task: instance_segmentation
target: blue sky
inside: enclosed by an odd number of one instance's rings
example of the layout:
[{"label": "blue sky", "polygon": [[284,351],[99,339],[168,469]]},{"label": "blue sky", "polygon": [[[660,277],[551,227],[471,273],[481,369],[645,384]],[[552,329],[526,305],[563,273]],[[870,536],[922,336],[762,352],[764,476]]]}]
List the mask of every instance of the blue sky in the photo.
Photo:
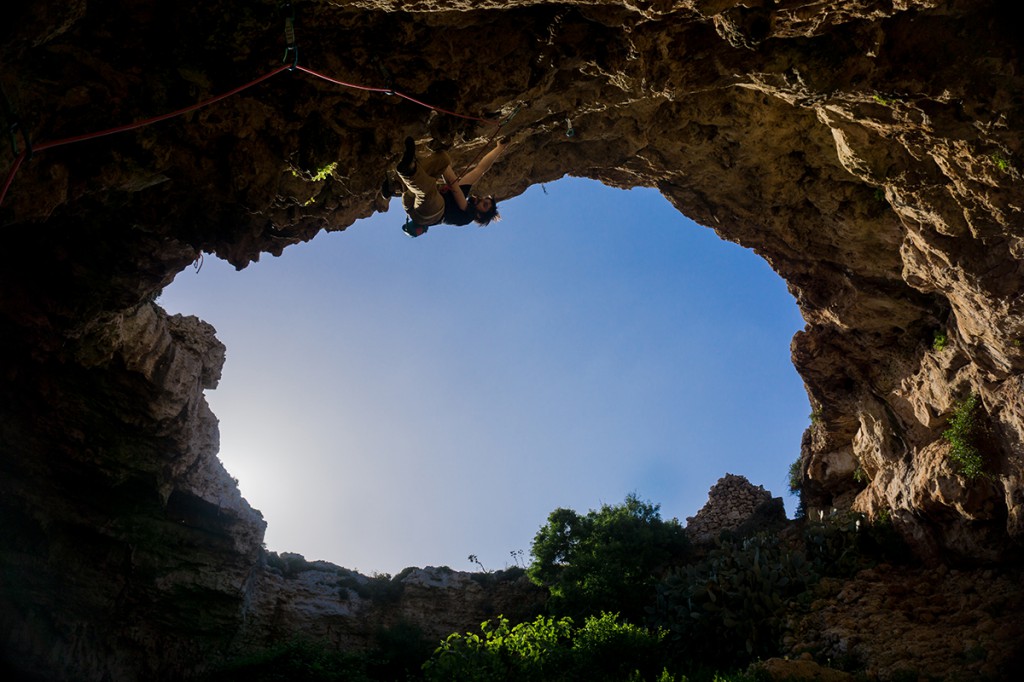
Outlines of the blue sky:
[{"label": "blue sky", "polygon": [[470,553],[490,570],[514,564],[513,551],[528,553],[533,536],[556,506],[586,510],[621,501],[631,492],[661,505],[662,517],[684,520],[703,507],[709,488],[725,473],[741,474],[795,505],[785,492],[788,466],[797,456],[810,408],[789,356],[790,338],[804,324],[784,284],[762,259],[682,217],[654,189],[619,190],[568,177],[502,203],[503,221],[482,229],[437,227],[416,240],[403,235],[400,204],[341,233],[325,234],[239,271],[209,255],[199,273],[186,268],[157,301],[169,311],[195,315],[213,324],[228,349],[221,385],[206,394],[221,427],[221,458],[248,501],[268,519],[267,546],[363,571],[395,573],[407,566],[443,565],[471,571]]}]

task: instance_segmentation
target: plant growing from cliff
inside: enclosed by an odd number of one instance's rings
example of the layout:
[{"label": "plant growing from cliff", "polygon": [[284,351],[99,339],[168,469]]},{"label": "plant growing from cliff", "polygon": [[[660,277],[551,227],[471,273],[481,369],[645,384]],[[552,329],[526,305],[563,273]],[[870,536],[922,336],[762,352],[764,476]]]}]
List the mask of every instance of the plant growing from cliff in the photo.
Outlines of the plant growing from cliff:
[{"label": "plant growing from cliff", "polygon": [[480,561],[477,555],[473,554],[469,554],[467,558],[468,561],[477,565],[482,573],[487,573],[488,571]]},{"label": "plant growing from cliff", "polygon": [[936,330],[933,335],[932,347],[934,351],[939,352],[943,351],[948,346],[948,338],[944,331],[940,330]]},{"label": "plant growing from cliff", "polygon": [[681,563],[688,555],[689,541],[684,529],[677,520],[664,521],[660,518],[659,506],[643,501],[631,493],[621,505],[605,505],[582,516],[572,509],[556,509],[535,536],[531,550],[533,559],[527,574],[535,584],[548,588],[550,593],[549,608],[554,614],[581,617],[603,611],[619,612],[627,619],[635,622],[642,618],[645,606],[653,603],[657,578],[673,564]]},{"label": "plant growing from cliff", "polygon": [[958,465],[959,471],[968,481],[984,475],[982,456],[976,445],[979,430],[978,419],[979,399],[977,395],[972,393],[955,405],[954,411],[942,436],[950,445],[949,458]]},{"label": "plant growing from cliff", "polygon": [[877,93],[872,96],[872,98],[875,102],[884,106],[891,106],[895,105],[899,101],[893,97],[885,96]]},{"label": "plant growing from cliff", "polygon": [[478,584],[484,587],[488,587],[496,585],[500,583],[509,583],[514,582],[527,573],[525,567],[513,566],[502,570],[470,573],[469,578]]},{"label": "plant growing from cliff", "polygon": [[859,466],[853,471],[853,478],[856,483],[861,484],[868,482],[868,477],[863,467]]},{"label": "plant growing from cliff", "polygon": [[806,506],[802,489],[803,483],[803,466],[802,457],[798,456],[796,460],[790,464],[788,471],[788,485],[790,493],[798,498],[798,504],[795,513],[795,518],[802,518],[806,516]]},{"label": "plant growing from cliff", "polygon": [[338,163],[336,162],[332,162],[320,168],[313,174],[311,178],[313,182],[321,182],[331,175],[336,170]]},{"label": "plant growing from cliff", "polygon": [[338,162],[331,162],[311,172],[298,169],[293,166],[290,169],[292,176],[298,178],[304,178],[309,181],[316,182],[321,182],[331,176],[337,168]]},{"label": "plant growing from cliff", "polygon": [[991,155],[991,159],[998,169],[1002,172],[1008,172],[1011,166],[1010,161],[1001,154],[997,152]]}]

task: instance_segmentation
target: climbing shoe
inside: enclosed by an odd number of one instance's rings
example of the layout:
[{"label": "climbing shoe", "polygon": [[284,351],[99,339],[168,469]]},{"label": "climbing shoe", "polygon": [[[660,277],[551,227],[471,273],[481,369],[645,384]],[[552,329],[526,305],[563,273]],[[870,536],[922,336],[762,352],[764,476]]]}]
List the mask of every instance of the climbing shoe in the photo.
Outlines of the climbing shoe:
[{"label": "climbing shoe", "polygon": [[417,224],[410,219],[402,226],[403,231],[410,237],[415,238],[423,235],[428,231],[428,227]]}]

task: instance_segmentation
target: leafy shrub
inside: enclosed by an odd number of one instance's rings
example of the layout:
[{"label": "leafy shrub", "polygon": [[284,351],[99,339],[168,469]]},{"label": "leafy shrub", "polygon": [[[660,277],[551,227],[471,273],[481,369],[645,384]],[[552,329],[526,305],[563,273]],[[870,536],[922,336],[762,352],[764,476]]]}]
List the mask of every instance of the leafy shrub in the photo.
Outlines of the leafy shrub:
[{"label": "leafy shrub", "polygon": [[665,668],[661,642],[666,633],[662,631],[653,631],[633,624],[620,622],[616,614],[603,613],[599,616],[587,618],[583,627],[577,631],[573,642],[572,679],[621,681],[631,677],[637,680],[660,679],[657,674]]},{"label": "leafy shrub", "polygon": [[470,573],[469,577],[480,585],[485,587],[504,582],[514,582],[527,573],[523,567],[513,566],[502,570]]},{"label": "leafy shrub", "polygon": [[803,481],[803,475],[802,458],[798,457],[795,461],[790,464],[788,471],[788,485],[790,493],[800,493]]},{"label": "leafy shrub", "polygon": [[571,618],[538,617],[534,620],[511,627],[505,618],[482,623],[480,633],[453,634],[446,639],[423,668],[427,682],[520,682],[567,682],[581,680],[596,682],[615,682],[653,680],[669,682],[673,679],[660,664],[659,643],[663,635],[632,624],[620,622],[617,615],[604,614],[587,618],[582,628],[575,629]]},{"label": "leafy shrub", "polygon": [[548,522],[535,536],[531,552],[534,559],[527,573],[534,583],[549,588],[550,594],[549,607],[552,613],[580,618],[603,611],[618,612],[628,620],[638,622],[643,616],[645,607],[654,603],[656,579],[672,565],[681,563],[689,552],[689,542],[684,530],[677,520],[662,521],[658,506],[629,495],[621,506],[603,505],[599,511],[591,510],[585,517],[572,510],[560,508],[549,514]]},{"label": "leafy shrub", "polygon": [[957,464],[961,474],[970,481],[984,474],[982,457],[976,445],[979,429],[977,414],[979,405],[979,399],[977,395],[972,393],[956,405],[953,414],[948,423],[948,427],[942,434],[950,445],[949,458]]},{"label": "leafy shrub", "polygon": [[568,646],[572,625],[571,618],[556,620],[539,616],[535,621],[510,627],[507,619],[501,617],[496,621],[485,621],[481,626],[481,633],[451,634],[435,651],[423,668],[427,682],[458,680],[462,682],[490,682],[494,680],[537,679],[551,679],[555,671],[563,666],[562,659]]},{"label": "leafy shrub", "polygon": [[1010,161],[1000,153],[996,152],[991,155],[992,161],[1001,172],[1008,172],[1011,167]]},{"label": "leafy shrub", "polygon": [[798,503],[795,513],[795,518],[802,518],[806,516],[806,503],[803,488],[803,461],[801,456],[798,456],[796,460],[790,464],[788,471],[788,487],[791,494],[797,497]]}]

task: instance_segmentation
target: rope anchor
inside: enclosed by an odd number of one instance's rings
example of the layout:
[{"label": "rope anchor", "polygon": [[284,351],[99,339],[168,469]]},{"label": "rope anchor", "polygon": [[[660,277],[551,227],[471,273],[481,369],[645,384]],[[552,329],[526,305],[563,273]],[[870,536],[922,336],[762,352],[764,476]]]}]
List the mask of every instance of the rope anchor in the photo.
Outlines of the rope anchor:
[{"label": "rope anchor", "polygon": [[515,108],[499,125],[500,128],[508,124],[519,112],[525,105],[525,102],[520,102]]},{"label": "rope anchor", "polygon": [[396,96],[396,89],[393,74],[387,68],[378,56],[374,55],[371,60],[381,75],[385,85],[383,92],[389,96]]}]

